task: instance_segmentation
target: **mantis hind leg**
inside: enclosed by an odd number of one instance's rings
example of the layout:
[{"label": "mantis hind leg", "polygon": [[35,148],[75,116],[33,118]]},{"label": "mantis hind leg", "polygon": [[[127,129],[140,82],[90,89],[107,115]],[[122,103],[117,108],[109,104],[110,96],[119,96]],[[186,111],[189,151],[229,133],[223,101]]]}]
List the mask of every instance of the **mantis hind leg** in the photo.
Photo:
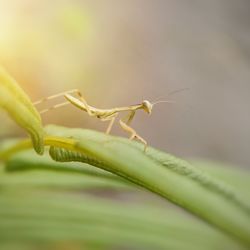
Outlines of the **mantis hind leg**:
[{"label": "mantis hind leg", "polygon": [[77,89],[72,89],[72,90],[61,92],[57,94],[49,96],[50,97],[46,97],[32,103],[35,105],[37,105],[45,102],[49,100],[51,100],[57,98],[61,96],[65,96],[65,94],[70,94],[77,93],[80,91]]},{"label": "mantis hind leg", "polygon": [[141,136],[140,137],[134,129],[120,119],[119,122],[122,128],[122,129],[131,134],[129,138],[129,140],[137,139],[138,140],[144,144],[144,153],[146,150],[148,145],[146,141],[147,140],[144,140]]},{"label": "mantis hind leg", "polygon": [[46,109],[44,109],[38,112],[41,114],[45,113],[54,109],[56,109],[67,105],[71,103],[68,102],[62,102],[64,103],[57,104]]},{"label": "mantis hind leg", "polygon": [[[47,101],[55,99],[59,97],[75,93],[77,93],[80,91],[77,89],[72,89],[72,90],[61,92],[57,94],[46,97],[34,102],[33,101],[33,105],[37,105],[47,102]],[[59,108],[67,105],[71,103],[67,101],[68,102],[64,102],[57,104],[56,104],[46,109],[44,109],[38,112],[41,114],[45,113],[51,110]]]},{"label": "mantis hind leg", "polygon": [[68,101],[69,102],[65,102],[57,104],[51,107],[40,111],[41,114],[57,108],[59,108],[66,105],[70,104],[69,100],[68,100],[67,96],[70,97],[72,96],[73,98],[72,94],[76,94],[84,105],[84,106],[86,109],[87,113],[91,116],[93,116],[93,112],[92,112],[90,107],[89,106],[81,93],[78,89],[73,89],[68,91],[57,93],[59,94],[52,95],[48,97],[43,98],[33,103],[34,105],[38,105],[45,102],[62,96],[66,98]]}]

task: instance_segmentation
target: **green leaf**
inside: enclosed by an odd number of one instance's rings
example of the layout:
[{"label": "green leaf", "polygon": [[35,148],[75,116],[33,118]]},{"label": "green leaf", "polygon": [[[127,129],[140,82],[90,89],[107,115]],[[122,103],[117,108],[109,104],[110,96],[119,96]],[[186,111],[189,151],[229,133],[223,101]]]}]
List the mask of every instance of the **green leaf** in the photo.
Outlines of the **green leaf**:
[{"label": "green leaf", "polygon": [[[78,141],[75,145],[74,151],[82,153],[81,161],[88,163],[106,170],[123,177],[165,198],[182,207],[233,237],[240,242],[250,247],[250,210],[249,205],[246,200],[231,186],[201,170],[184,161],[149,147],[146,153],[143,152],[143,145],[120,138],[115,137],[92,131],[79,129],[71,129],[55,126],[51,126],[47,128],[48,134],[73,138]],[[76,153],[59,148],[52,147],[50,151],[53,159],[61,161],[66,161],[70,154],[71,161]],[[79,154],[75,159],[79,161]]]},{"label": "green leaf", "polygon": [[[126,179],[176,204],[229,235],[236,241],[248,247],[250,246],[250,212],[248,200],[227,183],[193,166],[185,161],[152,148],[148,148],[146,152],[143,152],[143,147],[140,143],[132,142],[126,139],[112,136],[93,131],[80,129],[72,129],[56,126],[49,126],[46,130],[49,136],[45,136],[45,144],[51,146],[50,150],[50,154],[53,159],[59,161],[79,161],[87,163],[110,172]],[[1,155],[10,155],[28,146],[28,140],[3,153]]]},{"label": "green leaf", "polygon": [[249,193],[250,187],[250,171],[246,169],[243,169],[237,166],[231,166],[227,164],[220,163],[212,161],[204,160],[192,160],[192,163],[210,174],[216,178],[220,179],[233,186],[242,193],[244,197],[248,199],[249,205],[250,203],[250,197]]},{"label": "green leaf", "polygon": [[[31,187],[45,187],[49,188],[54,187],[60,188],[79,189],[95,187],[104,188],[111,188],[115,190],[134,190],[133,186],[124,180],[124,179],[101,169],[95,168],[89,164],[77,163],[62,163],[53,161],[46,153],[41,157],[35,154],[33,150],[26,150],[28,151],[21,152],[14,155],[6,162],[5,170],[0,177],[1,180],[0,187],[9,188]],[[46,173],[50,170],[50,174]]]},{"label": "green leaf", "polygon": [[0,242],[16,242],[21,241],[38,242],[42,243],[66,241],[81,245],[97,243],[102,246],[112,249],[118,246],[130,247],[134,249],[178,249],[230,249],[234,250],[243,248],[239,246],[227,237],[204,224],[190,217],[166,207],[162,209],[154,206],[123,204],[109,200],[95,198],[84,195],[79,196],[66,193],[60,195],[55,193],[27,191],[20,190],[10,191],[5,190],[0,197]]},{"label": "green leaf", "polygon": [[40,116],[27,95],[24,92],[17,83],[7,72],[7,71],[0,66],[0,106],[8,112],[10,116],[14,119],[16,123],[27,131],[30,135],[35,149],[37,153],[42,154],[44,150],[43,139],[44,133],[42,125]]}]

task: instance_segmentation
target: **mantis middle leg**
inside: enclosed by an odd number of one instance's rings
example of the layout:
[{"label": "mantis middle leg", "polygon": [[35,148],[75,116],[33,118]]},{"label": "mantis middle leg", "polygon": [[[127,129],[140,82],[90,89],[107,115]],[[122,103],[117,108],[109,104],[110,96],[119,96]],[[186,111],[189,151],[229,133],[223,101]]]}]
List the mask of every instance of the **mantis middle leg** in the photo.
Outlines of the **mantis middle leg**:
[{"label": "mantis middle leg", "polygon": [[102,118],[101,121],[110,121],[105,133],[108,134],[109,134],[112,128],[116,118],[118,114],[114,114],[111,116],[106,118]]}]

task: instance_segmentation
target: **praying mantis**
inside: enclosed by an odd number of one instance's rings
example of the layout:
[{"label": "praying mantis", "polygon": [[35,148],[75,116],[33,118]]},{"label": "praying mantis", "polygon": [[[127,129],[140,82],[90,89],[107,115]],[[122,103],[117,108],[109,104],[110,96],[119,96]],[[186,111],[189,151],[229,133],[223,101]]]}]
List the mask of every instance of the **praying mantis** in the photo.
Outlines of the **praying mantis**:
[{"label": "praying mantis", "polygon": [[[119,113],[124,112],[128,112],[126,119],[119,119],[119,124],[123,130],[130,134],[129,140],[137,139],[139,141],[144,144],[144,153],[146,150],[148,145],[147,141],[140,136],[130,125],[136,113],[136,111],[141,110],[145,111],[147,114],[151,114],[153,109],[154,105],[161,102],[172,103],[174,102],[170,101],[159,101],[152,103],[147,100],[143,100],[141,103],[133,105],[108,109],[102,109],[96,108],[88,104],[81,92],[77,88],[69,91],[63,92],[44,98],[33,103],[35,106],[49,100],[63,96],[67,101],[62,103],[57,104],[49,108],[40,111],[40,115],[54,109],[70,104],[86,112],[89,116],[98,118],[102,121],[110,121],[106,130],[106,134],[109,134],[117,117]],[[171,92],[176,93],[177,91]]]}]

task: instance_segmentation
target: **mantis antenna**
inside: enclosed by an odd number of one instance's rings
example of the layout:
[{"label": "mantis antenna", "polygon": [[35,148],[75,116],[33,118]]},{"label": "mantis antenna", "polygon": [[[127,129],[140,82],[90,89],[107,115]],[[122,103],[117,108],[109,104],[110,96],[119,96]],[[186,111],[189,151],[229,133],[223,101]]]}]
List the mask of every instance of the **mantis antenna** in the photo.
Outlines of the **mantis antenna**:
[{"label": "mantis antenna", "polygon": [[153,107],[155,104],[162,103],[169,103],[173,104],[177,102],[171,101],[161,100],[159,101],[153,102],[152,105]]},{"label": "mantis antenna", "polygon": [[165,102],[169,102],[164,100],[162,102],[161,100],[162,98],[166,98],[170,96],[172,96],[184,91],[190,90],[190,88],[186,87],[188,88],[183,88],[176,90],[170,92],[165,96],[158,97],[158,100],[153,103],[156,104],[154,103]]}]

